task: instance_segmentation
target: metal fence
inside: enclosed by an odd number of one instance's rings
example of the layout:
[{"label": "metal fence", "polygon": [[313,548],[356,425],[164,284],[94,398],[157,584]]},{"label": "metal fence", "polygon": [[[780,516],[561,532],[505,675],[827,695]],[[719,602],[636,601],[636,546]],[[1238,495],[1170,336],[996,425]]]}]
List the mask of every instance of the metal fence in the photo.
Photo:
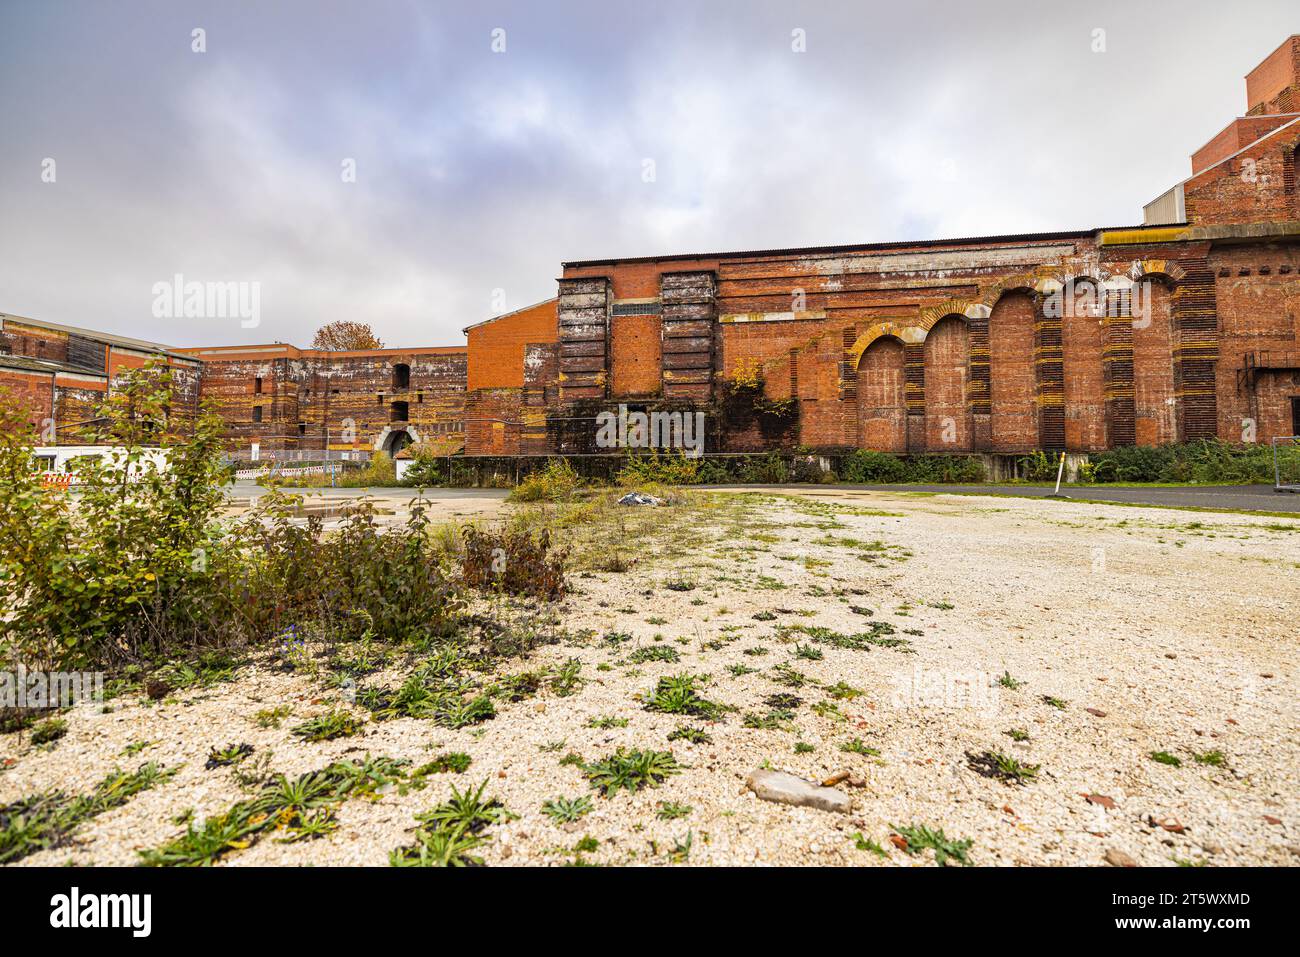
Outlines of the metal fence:
[{"label": "metal fence", "polygon": [[373,451],[368,449],[346,450],[305,450],[301,449],[285,450],[260,449],[256,460],[253,459],[251,449],[240,449],[228,453],[227,460],[241,463],[255,461],[260,462],[303,462],[318,463],[334,461],[369,462]]},{"label": "metal fence", "polygon": [[1279,491],[1300,491],[1300,436],[1285,436],[1272,438],[1274,468],[1275,472],[1275,489]]}]

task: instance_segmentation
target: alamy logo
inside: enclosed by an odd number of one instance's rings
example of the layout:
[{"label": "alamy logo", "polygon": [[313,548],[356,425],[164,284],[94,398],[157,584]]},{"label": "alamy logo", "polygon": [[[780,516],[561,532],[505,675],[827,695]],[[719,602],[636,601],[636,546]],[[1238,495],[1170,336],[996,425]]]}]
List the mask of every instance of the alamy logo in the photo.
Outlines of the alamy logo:
[{"label": "alamy logo", "polygon": [[604,411],[595,416],[598,427],[596,442],[598,448],[667,449],[680,449],[689,457],[699,457],[704,450],[704,412],[629,412],[625,404],[620,404],[618,413]]},{"label": "alamy logo", "polygon": [[148,937],[151,932],[151,894],[81,894],[78,887],[73,886],[69,894],[56,894],[51,899],[50,925],[54,928],[66,929],[87,928],[130,928],[136,938]]},{"label": "alamy logo", "polygon": [[260,282],[211,282],[185,281],[183,274],[175,274],[171,282],[161,281],[152,286],[153,297],[152,314],[157,318],[239,319],[241,328],[254,328],[260,325]]}]

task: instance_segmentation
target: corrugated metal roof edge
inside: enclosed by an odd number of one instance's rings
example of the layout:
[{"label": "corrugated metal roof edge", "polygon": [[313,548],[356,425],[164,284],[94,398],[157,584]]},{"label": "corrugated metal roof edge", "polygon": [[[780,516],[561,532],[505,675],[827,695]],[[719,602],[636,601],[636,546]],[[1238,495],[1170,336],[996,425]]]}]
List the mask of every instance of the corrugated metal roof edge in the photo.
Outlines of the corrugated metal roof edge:
[{"label": "corrugated metal roof edge", "polygon": [[1097,235],[1101,232],[1140,228],[1140,225],[1092,228],[1083,230],[963,237],[939,239],[767,249],[712,252],[567,261],[562,263],[563,269],[624,263],[666,262],[707,259],[816,254],[955,245],[966,245],[996,242],[1019,242],[1052,241],[1083,238]]}]

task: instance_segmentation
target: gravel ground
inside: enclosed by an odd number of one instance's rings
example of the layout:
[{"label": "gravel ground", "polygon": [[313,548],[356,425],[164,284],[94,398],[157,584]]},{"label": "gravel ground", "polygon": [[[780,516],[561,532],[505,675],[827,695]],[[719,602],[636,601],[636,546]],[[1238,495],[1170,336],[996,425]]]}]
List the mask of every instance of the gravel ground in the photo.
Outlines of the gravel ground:
[{"label": "gravel ground", "polygon": [[[550,692],[499,708],[495,720],[454,732],[414,718],[367,724],[362,735],[316,744],[299,743],[289,728],[344,700],[316,677],[273,670],[266,661],[243,667],[235,679],[157,703],[119,698],[111,714],[70,713],[68,734],[51,746],[31,747],[25,733],[0,736],[0,758],[17,759],[0,777],[0,804],[48,787],[87,793],[110,769],[152,761],[182,768],[174,778],[83,825],[72,844],[30,856],[20,863],[126,865],[184,830],[172,819],[190,808],[198,821],[244,798],[230,769],[203,770],[210,747],[245,741],[290,776],[368,752],[423,763],[442,751],[465,751],[474,761],[466,773],[431,776],[427,788],[343,803],[337,831],[318,840],[286,845],[268,837],[223,859],[223,865],[386,864],[389,851],[409,841],[415,814],[483,779],[518,819],[491,827],[483,856],[489,864],[644,863],[917,866],[935,863],[930,851],[911,856],[890,842],[893,826],[924,824],[970,841],[975,865],[1102,864],[1121,853],[1144,865],[1300,865],[1300,747],[1295,671],[1300,580],[1300,521],[1046,501],[803,489],[787,497],[757,500],[748,540],[718,535],[673,565],[655,550],[625,574],[581,574],[559,612],[569,637],[504,670],[581,660],[583,685],[566,698]],[[579,769],[559,762],[571,750],[595,761],[621,746],[670,750],[687,768],[658,787],[605,799],[590,791]],[[818,780],[846,770],[852,813],[839,814],[760,801],[744,787],[749,773],[764,765]],[[637,700],[661,675],[707,675],[703,696],[736,709],[714,723],[645,711]],[[872,622],[889,622],[910,647],[851,650],[794,636],[824,656],[805,660],[775,628],[798,624],[859,633]],[[966,755],[999,752],[1040,769],[1026,785],[1007,784],[977,774]],[[774,692],[802,697],[787,730],[745,728],[742,715],[765,712]],[[543,800],[591,794],[594,810],[575,824],[557,825],[541,812]],[[659,645],[678,650],[680,663],[626,664],[632,649]],[[294,712],[278,729],[257,727],[255,712],[286,703]],[[681,723],[707,728],[712,744],[667,740]],[[814,712],[839,681],[864,693]],[[661,801],[692,807],[681,819],[660,820]],[[801,688],[780,683],[782,663],[804,674]],[[880,753],[868,756],[839,749],[854,738]],[[627,727],[592,728],[589,720],[625,717]],[[857,834],[880,845],[885,856],[859,849]],[[1155,762],[1152,751],[1175,755],[1181,767]],[[594,850],[573,850],[587,835],[599,842]],[[665,587],[683,577],[695,583],[689,591]],[[632,636],[616,646],[601,637],[611,632]],[[1211,751],[1223,754],[1223,766],[1201,763]],[[152,744],[130,757],[123,749],[146,740]]]}]

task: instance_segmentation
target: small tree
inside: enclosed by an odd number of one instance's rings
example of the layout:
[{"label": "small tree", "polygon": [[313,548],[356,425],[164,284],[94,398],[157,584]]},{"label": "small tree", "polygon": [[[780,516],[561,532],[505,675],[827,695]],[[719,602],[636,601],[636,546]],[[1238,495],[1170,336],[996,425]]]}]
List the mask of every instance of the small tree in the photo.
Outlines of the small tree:
[{"label": "small tree", "polygon": [[180,640],[199,642],[218,633],[212,608],[203,605],[214,597],[212,567],[225,553],[216,519],[222,502],[222,420],[204,409],[186,436],[170,429],[171,371],[157,361],[126,375],[98,412],[99,438],[113,450],[77,466],[80,490],[75,497],[43,488],[32,468],[30,437],[7,427],[26,413],[14,400],[0,403],[0,648],[30,667],[74,668],[134,657],[151,645],[156,648]]},{"label": "small tree", "polygon": [[369,324],[341,320],[326,324],[317,331],[312,344],[313,348],[330,351],[344,351],[378,349],[383,348],[383,342],[377,338]]}]

